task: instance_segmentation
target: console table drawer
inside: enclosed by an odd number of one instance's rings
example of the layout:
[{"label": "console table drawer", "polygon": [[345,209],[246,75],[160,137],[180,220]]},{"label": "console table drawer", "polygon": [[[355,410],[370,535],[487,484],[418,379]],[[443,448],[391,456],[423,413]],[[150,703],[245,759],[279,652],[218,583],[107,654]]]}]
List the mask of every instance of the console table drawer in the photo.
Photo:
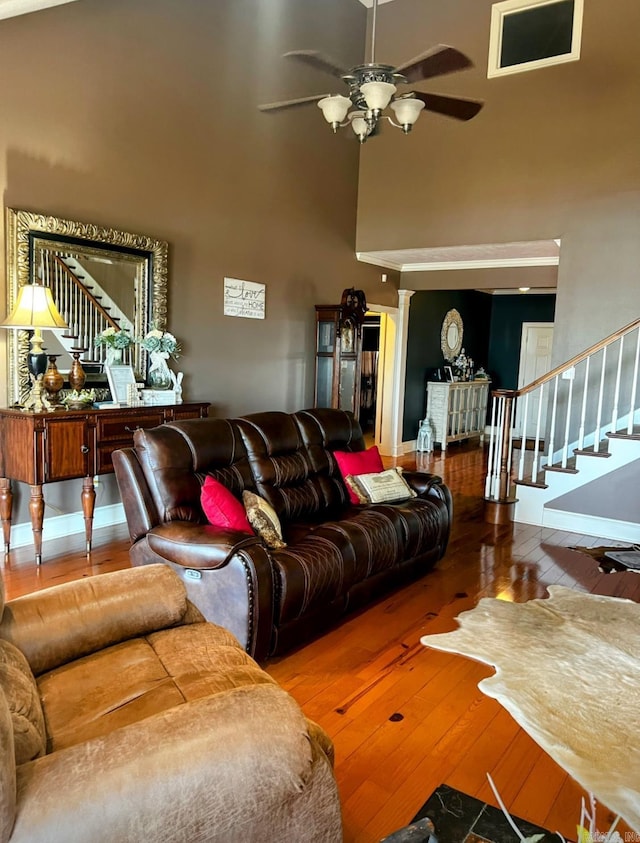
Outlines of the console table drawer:
[{"label": "console table drawer", "polygon": [[117,416],[99,418],[97,424],[97,439],[99,448],[104,442],[118,442],[118,447],[123,447],[133,442],[133,432],[139,428],[149,428],[161,425],[164,421],[164,413],[159,411],[148,413],[138,413],[134,416],[130,413]]}]

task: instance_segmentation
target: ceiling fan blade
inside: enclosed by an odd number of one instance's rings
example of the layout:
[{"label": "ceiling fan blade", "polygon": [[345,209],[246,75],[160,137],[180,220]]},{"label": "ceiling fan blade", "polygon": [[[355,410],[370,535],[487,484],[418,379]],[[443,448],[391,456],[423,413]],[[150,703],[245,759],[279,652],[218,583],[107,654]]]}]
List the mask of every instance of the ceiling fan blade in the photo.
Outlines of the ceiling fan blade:
[{"label": "ceiling fan blade", "polygon": [[424,102],[427,110],[441,114],[458,120],[465,121],[469,120],[476,116],[482,108],[484,103],[480,101],[427,93],[417,92],[412,92],[414,97]]},{"label": "ceiling fan blade", "polygon": [[301,105],[317,102],[327,96],[330,96],[327,94],[321,94],[294,99],[286,101],[276,102],[259,105],[258,108],[261,111],[267,111],[280,110]]},{"label": "ceiling fan blade", "polygon": [[317,51],[309,50],[299,50],[285,53],[283,57],[288,58],[292,58],[314,68],[330,74],[339,78],[348,73],[348,69],[340,65],[332,58]]},{"label": "ceiling fan blade", "polygon": [[428,51],[397,67],[395,71],[400,73],[411,83],[465,69],[474,66],[469,58],[455,48],[445,45],[437,45]]}]

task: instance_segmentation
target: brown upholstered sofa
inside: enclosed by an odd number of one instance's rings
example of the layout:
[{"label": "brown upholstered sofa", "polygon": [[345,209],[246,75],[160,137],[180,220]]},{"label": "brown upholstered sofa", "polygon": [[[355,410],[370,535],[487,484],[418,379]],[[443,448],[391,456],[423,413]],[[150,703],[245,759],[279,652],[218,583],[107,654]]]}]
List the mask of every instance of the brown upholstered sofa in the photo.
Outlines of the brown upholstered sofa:
[{"label": "brown upholstered sofa", "polygon": [[[233,420],[212,418],[177,422],[134,433],[134,447],[115,452],[113,460],[132,540],[131,559],[134,565],[165,561],[182,577],[190,598],[208,618],[231,630],[254,658],[261,659],[310,638],[345,613],[402,582],[406,576],[425,573],[445,552],[450,529],[451,495],[439,477],[421,472],[406,472],[404,476],[419,495],[403,503],[352,506],[332,452],[364,450],[362,430],[351,414],[339,410],[317,409],[294,413],[264,412]],[[210,474],[240,497],[244,489],[255,491],[273,506],[282,522],[287,548],[270,551],[258,537],[216,528],[206,523],[200,503],[201,485]]]},{"label": "brown upholstered sofa", "polygon": [[3,758],[0,775],[0,843],[166,843],[296,841],[333,843],[342,839],[340,808],[331,762],[332,744],[319,727],[307,721],[296,703],[252,660],[226,630],[206,622],[187,598],[183,584],[167,566],[160,565],[95,576],[55,587],[0,604],[0,737]]}]

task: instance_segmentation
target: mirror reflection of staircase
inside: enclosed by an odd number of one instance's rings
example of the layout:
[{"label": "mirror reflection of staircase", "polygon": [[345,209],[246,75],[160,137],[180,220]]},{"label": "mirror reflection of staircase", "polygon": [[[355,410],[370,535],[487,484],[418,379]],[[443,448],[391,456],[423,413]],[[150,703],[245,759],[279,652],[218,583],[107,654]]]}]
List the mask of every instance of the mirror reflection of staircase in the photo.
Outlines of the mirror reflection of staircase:
[{"label": "mirror reflection of staircase", "polygon": [[[116,272],[122,273],[121,266],[116,267],[107,260],[91,260],[91,272],[85,259],[70,249],[56,251],[48,250],[39,257],[41,281],[50,287],[57,306],[69,326],[65,333],[56,335],[49,333],[47,337],[47,353],[63,354],[57,366],[63,372],[71,367],[72,355],[74,351],[80,352],[80,359],[86,372],[100,371],[106,359],[106,348],[95,346],[95,339],[108,327],[127,331],[133,336],[134,326],[113,295],[108,294],[98,275],[103,276],[102,280]],[[120,286],[124,290],[132,290],[131,280],[125,277]],[[117,290],[117,286],[110,277],[109,288]],[[125,349],[123,363],[131,362]]]}]

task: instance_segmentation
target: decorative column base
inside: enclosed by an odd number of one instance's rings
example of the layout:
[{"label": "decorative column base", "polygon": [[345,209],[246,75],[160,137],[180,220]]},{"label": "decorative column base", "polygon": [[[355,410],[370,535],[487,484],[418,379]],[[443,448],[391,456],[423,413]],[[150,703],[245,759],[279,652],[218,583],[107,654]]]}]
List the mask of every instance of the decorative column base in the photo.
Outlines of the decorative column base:
[{"label": "decorative column base", "polygon": [[484,498],[484,520],[488,523],[496,525],[505,525],[513,522],[514,511],[517,498],[509,498],[501,500],[495,500],[488,498]]}]

